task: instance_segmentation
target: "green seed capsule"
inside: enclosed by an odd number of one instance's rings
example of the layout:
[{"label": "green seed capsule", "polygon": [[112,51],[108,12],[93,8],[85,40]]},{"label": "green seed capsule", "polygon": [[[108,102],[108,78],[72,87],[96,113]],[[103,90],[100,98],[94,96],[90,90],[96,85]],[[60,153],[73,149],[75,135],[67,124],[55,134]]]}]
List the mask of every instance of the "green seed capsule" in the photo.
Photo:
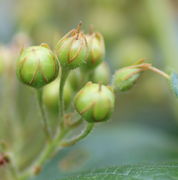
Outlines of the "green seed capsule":
[{"label": "green seed capsule", "polygon": [[83,32],[79,32],[78,30],[73,30],[63,37],[58,43],[56,47],[56,52],[58,59],[60,63],[63,68],[72,69],[76,68],[85,63],[88,56],[88,47],[85,35],[84,36]]},{"label": "green seed capsule", "polygon": [[92,75],[92,79],[91,77],[92,82],[96,83],[100,83],[106,85],[109,83],[110,77],[110,70],[108,64],[105,62],[104,62],[100,64],[94,71]]},{"label": "green seed capsule", "polygon": [[17,76],[19,80],[25,84],[26,84],[35,88],[39,88],[49,83],[54,80],[57,76],[58,75],[59,67],[57,60],[51,50],[45,47],[41,46],[32,46],[22,51],[22,52],[20,56],[17,61],[16,70]]},{"label": "green seed capsule", "polygon": [[[61,80],[57,79],[56,80],[52,82],[46,86],[44,87],[43,92],[43,101],[46,106],[50,111],[54,112],[58,112],[59,107],[58,109],[59,93],[59,85],[60,81]],[[64,90],[64,103],[66,109],[70,104],[73,92],[73,91],[68,81],[65,83]]]},{"label": "green seed capsule", "polygon": [[89,122],[102,122],[108,120],[110,116],[112,113],[114,106],[115,98],[112,90],[108,87],[100,84],[96,84],[89,82],[79,91],[75,97],[74,101],[75,107],[77,111],[83,118]]},{"label": "green seed capsule", "polygon": [[141,69],[137,68],[123,68],[119,70],[114,74],[113,81],[114,90],[115,89],[118,91],[126,91],[133,87],[133,86],[136,82],[140,76],[141,72]]},{"label": "green seed capsule", "polygon": [[103,60],[105,55],[105,50],[104,39],[102,35],[100,33],[96,32],[97,33],[94,33],[86,35],[88,45],[89,49],[89,55],[87,59],[86,58],[86,63],[83,67],[88,69],[92,69],[99,65]]}]

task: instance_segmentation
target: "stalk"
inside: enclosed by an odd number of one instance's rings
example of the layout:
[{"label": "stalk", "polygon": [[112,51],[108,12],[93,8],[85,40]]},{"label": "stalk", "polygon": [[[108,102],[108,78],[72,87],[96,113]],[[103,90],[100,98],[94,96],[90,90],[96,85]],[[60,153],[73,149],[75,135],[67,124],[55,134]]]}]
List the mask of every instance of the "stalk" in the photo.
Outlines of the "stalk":
[{"label": "stalk", "polygon": [[41,112],[42,122],[41,120],[43,128],[45,134],[48,141],[51,141],[51,137],[50,130],[48,123],[48,122],[45,112],[42,100],[42,89],[37,89],[37,97],[39,106],[40,114]]},{"label": "stalk", "polygon": [[70,70],[63,68],[62,68],[61,72],[61,76],[59,88],[59,117],[61,120],[61,127],[63,127],[63,123],[64,109],[64,96],[63,98],[64,90],[64,86],[67,78],[69,74]]}]

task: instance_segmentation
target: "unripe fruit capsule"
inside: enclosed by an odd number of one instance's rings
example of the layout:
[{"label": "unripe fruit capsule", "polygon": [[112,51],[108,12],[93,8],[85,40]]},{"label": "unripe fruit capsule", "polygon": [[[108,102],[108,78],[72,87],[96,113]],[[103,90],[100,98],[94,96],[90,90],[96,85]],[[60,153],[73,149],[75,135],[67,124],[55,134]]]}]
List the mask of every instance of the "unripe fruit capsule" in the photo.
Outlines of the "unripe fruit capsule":
[{"label": "unripe fruit capsule", "polygon": [[57,60],[51,50],[45,47],[41,46],[33,46],[28,48],[27,48],[21,52],[21,54],[17,61],[16,70],[17,76],[19,80],[25,84],[26,84],[35,88],[39,88],[49,83],[54,80],[57,76],[58,75],[59,67]]},{"label": "unripe fruit capsule", "polygon": [[77,111],[83,118],[89,122],[102,122],[108,120],[113,110],[114,106],[115,98],[113,92],[111,88],[100,84],[97,84],[89,82],[79,91],[75,97],[74,101],[75,107]]}]

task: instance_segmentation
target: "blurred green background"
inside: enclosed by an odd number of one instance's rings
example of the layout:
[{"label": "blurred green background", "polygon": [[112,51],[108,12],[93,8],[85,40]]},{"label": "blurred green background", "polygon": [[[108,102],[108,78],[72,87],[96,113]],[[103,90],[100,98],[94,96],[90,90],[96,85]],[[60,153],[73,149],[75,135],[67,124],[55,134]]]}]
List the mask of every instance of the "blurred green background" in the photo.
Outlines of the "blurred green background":
[{"label": "blurred green background", "polygon": [[[83,28],[87,33],[91,23],[95,30],[101,32],[105,38],[106,48],[106,60],[109,64],[112,72],[119,68],[128,65],[141,58],[146,58],[146,61],[151,63],[155,66],[168,72],[174,71],[178,71],[178,0],[172,0],[67,0],[0,0],[0,41],[3,58],[5,57],[8,70],[3,74],[7,74],[1,80],[1,103],[0,101],[1,108],[0,115],[1,127],[0,137],[7,137],[10,146],[15,152],[17,156],[22,157],[21,165],[33,159],[43,146],[43,138],[37,116],[37,112],[36,103],[33,90],[18,83],[14,71],[16,58],[22,47],[30,44],[35,45],[45,42],[49,44],[53,49],[58,40],[68,31],[76,26],[80,20],[83,21]],[[117,101],[114,114],[111,120],[107,123],[97,125],[94,131],[91,135],[78,144],[61,151],[61,153],[45,166],[45,170],[35,180],[47,180],[51,176],[51,180],[85,170],[116,165],[129,164],[150,163],[178,160],[178,104],[176,98],[171,92],[166,80],[159,76],[148,72],[139,81],[133,89],[126,93],[117,94]]]}]

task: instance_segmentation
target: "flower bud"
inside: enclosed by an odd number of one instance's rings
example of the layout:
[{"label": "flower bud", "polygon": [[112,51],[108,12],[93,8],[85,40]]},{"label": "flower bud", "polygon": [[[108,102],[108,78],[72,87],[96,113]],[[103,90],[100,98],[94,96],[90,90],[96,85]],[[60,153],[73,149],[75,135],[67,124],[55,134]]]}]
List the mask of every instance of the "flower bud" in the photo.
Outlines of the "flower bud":
[{"label": "flower bud", "polygon": [[84,64],[88,56],[88,48],[86,38],[84,34],[78,29],[74,30],[73,30],[64,36],[57,44],[56,49],[56,53],[59,61],[62,67],[69,69],[73,69],[78,67],[83,64]]},{"label": "flower bud", "polygon": [[54,55],[50,49],[42,46],[33,46],[28,48],[27,48],[21,52],[21,54],[17,61],[16,70],[17,76],[21,82],[35,88],[39,88],[49,83],[54,80],[57,76],[58,75],[59,67],[57,60]]},{"label": "flower bud", "polygon": [[115,98],[113,92],[111,88],[100,84],[97,84],[89,82],[79,91],[75,97],[74,101],[75,107],[77,111],[83,118],[89,122],[102,122],[107,120],[110,116],[113,110],[114,106]]},{"label": "flower bud", "polygon": [[[61,80],[57,79],[56,80],[52,82],[46,86],[44,87],[43,92],[43,101],[46,106],[49,110],[54,112],[58,112],[59,107],[58,109],[59,93],[59,85],[60,81]],[[64,88],[64,105],[66,109],[70,104],[73,92],[73,91],[68,81],[66,81]]]},{"label": "flower bud", "polygon": [[140,76],[142,70],[139,68],[123,68],[115,72],[113,79],[113,83],[114,89],[118,90],[119,91],[125,91],[130,89],[136,82]]},{"label": "flower bud", "polygon": [[71,87],[72,87],[74,91],[79,90],[82,86],[82,85],[84,82],[84,76],[82,72],[81,73],[80,69],[75,69],[71,71],[68,77],[68,80],[71,85]]},{"label": "flower bud", "polygon": [[104,40],[103,36],[99,33],[98,32],[94,33],[93,31],[93,33],[86,35],[88,45],[89,49],[89,54],[87,59],[86,60],[86,64],[83,65],[83,67],[88,69],[92,69],[94,68],[102,62],[104,58],[105,54],[105,49]]},{"label": "flower bud", "polygon": [[110,77],[110,70],[108,64],[105,62],[104,62],[100,64],[94,71],[92,75],[92,79],[91,77],[92,82],[96,83],[100,83],[106,85],[109,83]]}]

